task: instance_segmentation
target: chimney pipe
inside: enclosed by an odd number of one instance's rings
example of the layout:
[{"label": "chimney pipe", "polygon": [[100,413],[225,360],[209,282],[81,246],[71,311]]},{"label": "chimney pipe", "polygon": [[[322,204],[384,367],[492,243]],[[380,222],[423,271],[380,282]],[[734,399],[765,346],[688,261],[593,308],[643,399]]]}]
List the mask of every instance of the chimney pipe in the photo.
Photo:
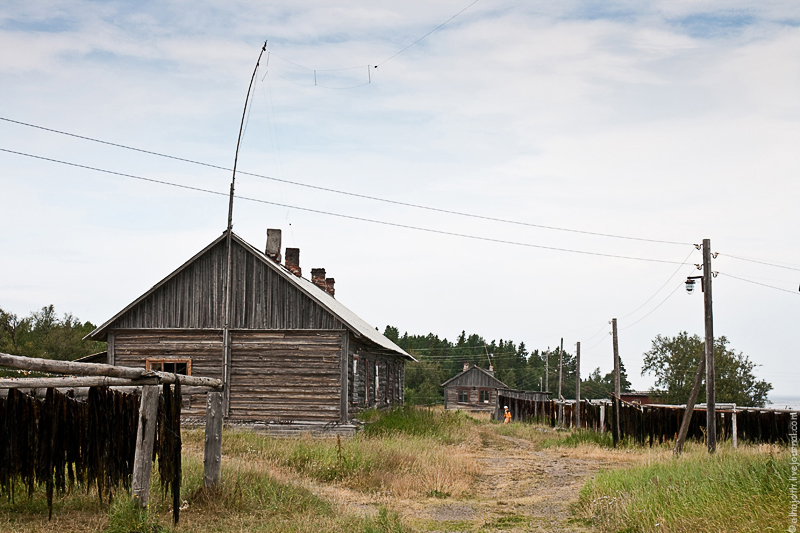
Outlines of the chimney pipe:
[{"label": "chimney pipe", "polygon": [[335,287],[334,289],[335,279],[333,278],[325,278],[325,290],[333,297],[335,297]]},{"label": "chimney pipe", "polygon": [[286,248],[286,256],[285,265],[287,269],[295,275],[301,278],[301,270],[299,262],[299,248]]},{"label": "chimney pipe", "polygon": [[313,268],[311,271],[311,280],[315,285],[323,290],[326,290],[325,283],[325,268]]},{"label": "chimney pipe", "polygon": [[463,366],[463,372],[466,372],[469,368],[469,363],[464,363]]},{"label": "chimney pipe", "polygon": [[265,255],[280,265],[282,259],[281,256],[281,229],[267,229],[267,239]]}]

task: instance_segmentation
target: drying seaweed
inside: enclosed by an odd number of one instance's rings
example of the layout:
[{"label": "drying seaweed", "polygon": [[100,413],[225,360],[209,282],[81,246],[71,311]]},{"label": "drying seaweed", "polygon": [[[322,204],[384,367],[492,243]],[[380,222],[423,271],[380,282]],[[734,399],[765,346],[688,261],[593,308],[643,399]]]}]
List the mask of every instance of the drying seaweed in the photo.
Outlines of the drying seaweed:
[{"label": "drying seaweed", "polygon": [[163,384],[163,392],[159,400],[159,411],[155,451],[156,449],[158,454],[158,467],[161,487],[164,495],[171,491],[173,507],[173,520],[177,525],[179,518],[180,500],[181,464],[181,437],[180,430],[181,396],[180,383],[176,382],[171,391],[168,384]]},{"label": "drying seaweed", "polygon": [[0,399],[0,495],[6,495],[13,503],[16,483],[21,483],[31,498],[36,485],[44,487],[51,519],[54,494],[72,490],[76,484],[89,490],[94,484],[101,500],[107,494],[109,502],[115,490],[130,488],[139,406],[139,394],[123,394],[104,387],[90,388],[88,399],[82,402],[51,388],[47,389],[44,401],[10,388],[6,399]]}]

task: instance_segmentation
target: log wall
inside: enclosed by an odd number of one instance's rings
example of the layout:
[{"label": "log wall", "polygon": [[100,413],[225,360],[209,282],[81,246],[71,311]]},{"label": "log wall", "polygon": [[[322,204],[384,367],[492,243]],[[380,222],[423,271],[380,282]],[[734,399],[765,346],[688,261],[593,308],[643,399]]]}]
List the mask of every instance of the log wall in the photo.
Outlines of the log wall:
[{"label": "log wall", "polygon": [[[251,331],[232,331],[231,407],[230,418],[234,420],[285,423],[296,421],[338,422],[341,414],[341,365],[343,341],[346,330]],[[113,335],[116,364],[125,366],[145,367],[147,358],[159,358],[170,357],[191,359],[192,375],[221,378],[222,342],[221,332],[212,330],[195,331],[179,330],[116,330]],[[205,394],[184,396],[184,412],[188,417],[203,416],[205,407]]]},{"label": "log wall", "polygon": [[237,331],[232,333],[231,418],[240,420],[285,423],[302,421],[338,422],[340,418],[341,398],[341,359],[344,331],[251,332]]},{"label": "log wall", "polygon": [[[472,387],[449,385],[444,389],[445,397],[445,408],[453,410],[458,409],[473,411],[484,411],[494,413],[496,409],[498,393],[496,388],[480,387],[482,388]],[[468,393],[468,403],[460,403],[458,400],[458,393],[460,389],[465,389]],[[490,393],[489,403],[480,402],[480,390],[488,390]]]},{"label": "log wall", "polygon": [[[353,408],[384,407],[403,404],[404,392],[404,367],[405,361],[402,357],[383,354],[365,345],[351,340],[348,375],[348,391],[349,403]],[[358,360],[355,374],[353,367],[353,360]],[[377,390],[376,387],[376,364],[377,366]]]}]

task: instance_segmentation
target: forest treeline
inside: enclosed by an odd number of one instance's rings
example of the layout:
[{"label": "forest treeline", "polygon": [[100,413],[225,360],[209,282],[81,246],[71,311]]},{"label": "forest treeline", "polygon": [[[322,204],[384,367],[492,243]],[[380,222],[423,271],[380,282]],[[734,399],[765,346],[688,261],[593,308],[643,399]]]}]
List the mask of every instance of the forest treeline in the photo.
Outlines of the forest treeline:
[{"label": "forest treeline", "polygon": [[[416,358],[417,363],[407,363],[405,373],[405,400],[408,405],[443,403],[443,392],[442,383],[461,372],[465,363],[487,369],[492,363],[497,378],[512,389],[537,391],[544,389],[546,360],[549,365],[549,388],[554,398],[557,394],[558,380],[559,347],[543,350],[535,349],[530,352],[523,341],[518,344],[511,340],[488,341],[478,334],[467,334],[463,331],[454,342],[434,334],[420,335],[399,334],[398,328],[387,325],[383,334]],[[583,398],[608,398],[609,393],[613,391],[613,373],[602,375],[598,367],[588,373],[584,362],[582,372],[585,377],[581,381],[581,394]],[[575,354],[564,349],[562,375],[562,396],[567,399],[575,399]],[[621,386],[623,391],[629,390],[630,386],[624,365],[621,361]]]},{"label": "forest treeline", "polygon": [[69,313],[58,316],[52,304],[30,313],[27,317],[19,317],[15,314],[0,308],[0,352],[16,355],[64,360],[74,360],[81,357],[106,350],[106,343],[86,340],[82,339],[96,327],[89,321],[83,322]]}]

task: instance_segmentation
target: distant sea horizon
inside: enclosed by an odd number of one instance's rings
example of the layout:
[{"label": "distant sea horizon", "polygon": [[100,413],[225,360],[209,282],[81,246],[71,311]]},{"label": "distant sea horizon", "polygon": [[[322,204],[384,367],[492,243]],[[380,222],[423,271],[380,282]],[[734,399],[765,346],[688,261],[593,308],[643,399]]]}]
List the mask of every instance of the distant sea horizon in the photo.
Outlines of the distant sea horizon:
[{"label": "distant sea horizon", "polygon": [[768,400],[773,403],[767,405],[767,407],[800,410],[800,396],[796,395],[769,395]]}]

